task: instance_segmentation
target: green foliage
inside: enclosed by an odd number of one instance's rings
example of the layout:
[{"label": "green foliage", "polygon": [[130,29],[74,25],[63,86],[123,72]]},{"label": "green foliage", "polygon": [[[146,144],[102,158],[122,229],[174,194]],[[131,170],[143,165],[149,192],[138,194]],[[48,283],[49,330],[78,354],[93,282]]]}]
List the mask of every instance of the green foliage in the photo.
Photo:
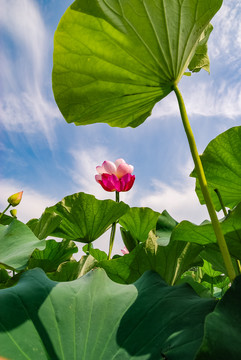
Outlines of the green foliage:
[{"label": "green foliage", "polygon": [[61,20],[55,33],[54,48],[53,87],[56,102],[67,122],[73,122],[77,125],[105,122],[112,126],[124,127],[128,126],[135,127],[143,123],[150,114],[154,105],[172,91],[174,83],[178,83],[191,61],[190,69],[197,72],[201,67],[209,71],[206,42],[211,29],[209,23],[222,4],[222,0],[194,0],[186,2],[175,0],[166,0],[146,1],[134,0],[130,1],[102,0],[76,0],[67,10]]},{"label": "green foliage", "polygon": [[[206,246],[204,250],[202,251],[200,255],[203,259],[208,261],[212,266],[214,270],[219,271],[223,273],[226,273],[226,269],[224,264],[223,259],[221,255],[220,250],[217,244],[213,244]],[[240,271],[240,270],[238,266],[237,261],[235,258],[235,253],[232,258],[232,261],[235,268],[238,274]]]},{"label": "green foliage", "polygon": [[75,280],[79,278],[87,273],[95,267],[96,267],[97,263],[96,259],[90,255],[85,255],[87,256],[82,256],[80,260],[78,262],[74,260],[66,262],[60,264],[56,272],[47,274],[49,278],[55,281],[70,281]]},{"label": "green foliage", "polygon": [[129,207],[124,202],[117,203],[111,200],[98,200],[92,195],[81,193],[77,193],[66,197],[55,205],[46,209],[46,212],[57,215],[61,218],[61,224],[51,232],[51,236],[62,237],[67,239],[85,243],[89,243],[95,240],[103,234],[110,226],[114,222],[118,220],[121,216],[125,214]]},{"label": "green foliage", "polygon": [[176,226],[178,223],[176,220],[171,217],[169,213],[165,210],[164,210],[157,220],[155,234],[157,238],[157,243],[162,246],[168,245],[168,244],[170,241],[171,235],[173,230]]},{"label": "green foliage", "polygon": [[211,33],[213,29],[212,25],[210,23],[205,29],[201,36],[199,40],[199,43],[196,49],[196,51],[189,65],[188,64],[188,69],[193,72],[198,72],[202,69],[206,70],[206,71],[210,72],[209,65],[209,59],[207,53],[207,42]]},{"label": "green foliage", "polygon": [[156,227],[157,220],[160,214],[154,211],[149,208],[140,208],[136,207],[134,208],[130,208],[126,214],[120,218],[119,222],[121,226],[128,230],[132,238],[137,242],[144,242],[147,240],[149,232]]},{"label": "green foliage", "polygon": [[[9,225],[14,219],[14,217],[6,215],[7,214],[3,214],[1,218],[0,219],[0,224],[5,225]],[[1,216],[1,212],[0,214]]]},{"label": "green foliage", "polygon": [[32,231],[39,239],[43,239],[47,237],[60,225],[61,221],[61,217],[54,213],[52,213],[45,211],[40,218],[41,219],[31,219],[27,224]]},{"label": "green foliage", "polygon": [[207,316],[205,323],[205,330],[203,343],[195,360],[211,360],[215,359],[222,360],[236,360],[241,358],[241,349],[240,345],[241,327],[241,275],[235,279],[235,280],[232,286],[225,294],[218,304],[213,312]]},{"label": "green foliage", "polygon": [[45,247],[45,240],[39,240],[26,225],[17,220],[13,220],[10,224],[6,226],[0,225],[0,264],[3,264],[7,269],[21,270],[25,268],[30,257],[32,253],[35,249],[43,250]]},{"label": "green foliage", "polygon": [[36,267],[40,267],[46,272],[52,272],[56,270],[60,264],[68,260],[72,257],[73,253],[78,253],[78,248],[75,243],[69,240],[64,240],[60,242],[56,242],[55,240],[47,240],[45,249],[41,251],[37,249],[33,252],[29,261],[28,266],[29,269]]},{"label": "green foliage", "polygon": [[1,355],[11,359],[76,359],[89,360],[118,358],[123,359],[151,359],[161,359],[162,354],[174,360],[192,360],[201,343],[203,335],[203,324],[206,315],[213,311],[216,304],[215,301],[198,297],[188,285],[173,287],[168,286],[157,274],[149,272],[144,275],[133,285],[119,285],[108,279],[104,271],[100,269],[91,272],[82,278],[71,282],[57,283],[49,280],[41,270],[35,269],[24,274],[16,286],[0,292],[0,333]]},{"label": "green foliage", "polygon": [[89,254],[93,256],[97,261],[106,260],[107,258],[107,254],[105,252],[98,249],[95,249],[91,246],[90,248],[89,245],[90,244],[86,245],[81,249],[87,254]]},{"label": "green foliage", "polygon": [[101,261],[98,265],[104,268],[110,278],[114,281],[121,283],[132,283],[138,279],[145,271],[152,270],[156,272],[169,284],[174,284],[180,277],[183,273],[193,266],[202,264],[202,259],[198,256],[202,249],[200,245],[183,242],[172,241],[166,246],[158,246],[154,235],[147,240],[145,244],[140,244],[132,251],[128,254],[122,257],[108,261]]},{"label": "green foliage", "polygon": [[3,288],[5,288],[7,283],[11,278],[11,277],[8,272],[8,271],[2,268],[0,268],[0,289]]},{"label": "green foliage", "polygon": [[[241,143],[241,125],[230,129],[219,135],[209,143],[201,156],[201,160],[203,165],[208,184],[215,207],[218,212],[222,208],[216,193],[215,194],[214,189],[218,189],[221,195],[224,205],[232,209],[235,206],[241,201],[241,159],[240,155]],[[196,180],[196,192],[201,203],[204,204],[204,200],[199,185],[198,180]],[[196,177],[195,171],[193,171],[191,176]]]},{"label": "green foliage", "polygon": [[[202,245],[206,245],[216,243],[216,239],[211,223],[205,222],[200,225],[196,225],[190,222],[186,221],[182,221],[175,229],[172,234],[172,238],[177,241],[187,241]],[[228,214],[228,216],[220,221],[222,230],[226,240],[230,252],[233,257],[241,260],[241,248],[240,244],[241,230],[241,202],[235,209]]]},{"label": "green foliage", "polygon": [[129,252],[133,250],[138,244],[138,241],[132,237],[130,231],[125,230],[123,227],[120,227],[120,230],[123,242],[124,242],[125,246]]},{"label": "green foliage", "polygon": [[190,285],[200,297],[211,298],[212,296],[209,289],[202,284],[195,280],[193,276],[188,273],[192,273],[190,272],[186,272],[176,283],[177,285],[186,283]]}]

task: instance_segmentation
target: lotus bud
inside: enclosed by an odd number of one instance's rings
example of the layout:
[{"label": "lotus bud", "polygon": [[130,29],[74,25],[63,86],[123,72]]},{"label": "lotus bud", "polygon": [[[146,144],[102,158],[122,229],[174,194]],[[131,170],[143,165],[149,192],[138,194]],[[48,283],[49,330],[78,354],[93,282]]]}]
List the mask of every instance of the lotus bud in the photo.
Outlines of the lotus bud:
[{"label": "lotus bud", "polygon": [[22,191],[20,192],[19,192],[10,196],[7,201],[8,201],[8,203],[14,207],[18,205],[20,202],[22,198],[23,191]]},{"label": "lotus bud", "polygon": [[12,214],[12,217],[16,218],[17,216],[17,209],[14,209],[10,210],[10,212],[11,216]]}]

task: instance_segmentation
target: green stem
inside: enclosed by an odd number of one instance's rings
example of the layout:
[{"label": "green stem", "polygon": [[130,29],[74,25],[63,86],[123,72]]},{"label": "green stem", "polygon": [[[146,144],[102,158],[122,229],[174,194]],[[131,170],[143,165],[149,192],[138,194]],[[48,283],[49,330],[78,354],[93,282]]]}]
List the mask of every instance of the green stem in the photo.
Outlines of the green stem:
[{"label": "green stem", "polygon": [[176,84],[174,84],[173,88],[175,92],[178,102],[180,110],[182,120],[189,144],[190,149],[193,159],[195,166],[195,168],[201,189],[210,217],[212,224],[216,237],[224,262],[229,277],[232,282],[236,276],[227,245],[224,237],[222,231],[212,200],[208,189],[207,182],[202,164],[197,149],[194,137],[188,118],[184,102],[181,94]]},{"label": "green stem", "polygon": [[[220,193],[218,189],[217,188],[213,190],[215,191],[217,195],[222,209],[225,217],[228,215],[227,211],[225,207]],[[236,263],[239,275],[241,272],[241,268],[240,261],[238,260],[236,260]]]},{"label": "green stem", "polygon": [[4,213],[10,208],[11,204],[9,204],[6,208],[0,215],[0,219],[1,219]]},{"label": "green stem", "polygon": [[223,202],[221,195],[218,189],[214,189],[214,191],[215,191],[217,195],[222,209],[225,217],[226,216],[228,215],[228,214]]},{"label": "green stem", "polygon": [[[108,259],[109,261],[111,258],[111,254],[114,242],[115,235],[116,229],[116,223],[115,221],[112,225],[111,233],[110,238],[109,248]],[[119,192],[116,191],[116,201],[118,204],[119,200]]]},{"label": "green stem", "polygon": [[87,255],[90,255],[91,245],[91,243],[88,243],[87,248]]}]

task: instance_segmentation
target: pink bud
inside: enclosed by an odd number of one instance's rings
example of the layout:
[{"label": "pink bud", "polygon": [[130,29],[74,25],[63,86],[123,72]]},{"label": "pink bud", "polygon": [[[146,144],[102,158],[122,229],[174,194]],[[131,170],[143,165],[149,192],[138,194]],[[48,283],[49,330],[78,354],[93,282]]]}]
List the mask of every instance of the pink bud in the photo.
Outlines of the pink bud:
[{"label": "pink bud", "polygon": [[7,201],[14,207],[18,205],[20,202],[22,198],[23,191],[22,191],[20,192],[19,192],[10,196]]}]

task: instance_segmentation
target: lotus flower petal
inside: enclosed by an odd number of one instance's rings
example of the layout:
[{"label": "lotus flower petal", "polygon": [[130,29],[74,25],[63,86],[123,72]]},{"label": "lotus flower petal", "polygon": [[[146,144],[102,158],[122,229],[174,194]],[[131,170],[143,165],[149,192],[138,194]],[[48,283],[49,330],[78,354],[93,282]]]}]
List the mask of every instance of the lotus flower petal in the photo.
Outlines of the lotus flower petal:
[{"label": "lotus flower petal", "polygon": [[102,165],[102,167],[106,170],[103,172],[111,175],[114,174],[116,175],[116,166],[113,162],[109,161],[104,161]]},{"label": "lotus flower petal", "polygon": [[131,174],[133,171],[133,167],[132,165],[124,164],[120,164],[117,169],[117,173],[116,174],[119,179],[123,177],[125,175],[129,173]]}]

